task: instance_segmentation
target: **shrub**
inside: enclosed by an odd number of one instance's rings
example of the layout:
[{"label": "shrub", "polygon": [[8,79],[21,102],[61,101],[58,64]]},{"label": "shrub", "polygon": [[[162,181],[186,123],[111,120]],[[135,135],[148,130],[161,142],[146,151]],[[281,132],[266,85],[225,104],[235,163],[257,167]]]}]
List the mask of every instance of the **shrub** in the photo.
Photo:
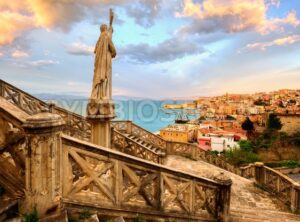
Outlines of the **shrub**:
[{"label": "shrub", "polygon": [[300,162],[295,161],[291,160],[286,160],[288,161],[284,161],[280,162],[280,166],[283,167],[296,167],[300,166]]},{"label": "shrub", "polygon": [[83,208],[83,211],[79,213],[79,219],[81,220],[85,219],[89,219],[91,217],[91,213],[89,209],[85,208],[84,210]]},{"label": "shrub", "polygon": [[137,217],[133,219],[133,222],[143,222],[144,220],[144,216],[142,215],[138,215]]},{"label": "shrub", "polygon": [[247,164],[259,161],[259,158],[257,154],[251,151],[248,151],[236,148],[232,148],[232,149],[225,151],[224,155],[227,160],[234,165],[240,165]]},{"label": "shrub", "polygon": [[282,128],[282,124],[280,120],[280,118],[278,118],[275,114],[271,113],[269,116],[268,120],[267,121],[267,128],[271,130],[280,130]]},{"label": "shrub", "polygon": [[26,222],[38,222],[39,220],[37,211],[36,207],[31,211],[33,212],[23,214],[23,221]]},{"label": "shrub", "polygon": [[216,156],[220,153],[219,152],[215,150],[211,150],[210,152],[209,150],[209,154],[214,155],[212,156]]},{"label": "shrub", "polygon": [[245,151],[252,152],[253,150],[253,146],[251,141],[249,140],[240,140],[238,143],[240,147],[240,149]]},{"label": "shrub", "polygon": [[290,168],[295,167],[300,167],[300,163],[299,161],[287,160],[283,160],[285,161],[275,162],[271,162],[265,163],[265,165],[271,167],[271,168],[282,167],[286,167]]}]

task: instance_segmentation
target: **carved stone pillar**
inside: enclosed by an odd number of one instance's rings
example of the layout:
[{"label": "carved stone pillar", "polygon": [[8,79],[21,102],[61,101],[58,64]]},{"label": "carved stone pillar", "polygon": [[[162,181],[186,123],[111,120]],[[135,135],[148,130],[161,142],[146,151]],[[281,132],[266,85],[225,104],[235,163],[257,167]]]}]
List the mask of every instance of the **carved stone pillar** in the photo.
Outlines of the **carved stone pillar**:
[{"label": "carved stone pillar", "polygon": [[45,218],[60,214],[62,209],[61,199],[62,189],[61,183],[62,179],[61,155],[62,145],[61,138],[62,128],[65,124],[63,120],[59,115],[46,112],[41,112],[27,119],[23,126],[25,130],[27,142],[26,157],[25,188],[25,198],[21,205],[22,212],[31,212],[35,207],[40,218]]},{"label": "carved stone pillar", "polygon": [[111,147],[111,136],[110,123],[111,119],[115,117],[115,108],[114,104],[112,100],[108,99],[109,100],[89,100],[89,102],[87,106],[87,118],[91,125],[91,142],[98,145],[106,147]]},{"label": "carved stone pillar", "polygon": [[230,206],[231,190],[232,180],[222,172],[220,174],[213,178],[214,180],[222,185],[219,196],[217,199],[218,200],[217,205],[217,215],[218,221],[227,222],[229,221]]}]

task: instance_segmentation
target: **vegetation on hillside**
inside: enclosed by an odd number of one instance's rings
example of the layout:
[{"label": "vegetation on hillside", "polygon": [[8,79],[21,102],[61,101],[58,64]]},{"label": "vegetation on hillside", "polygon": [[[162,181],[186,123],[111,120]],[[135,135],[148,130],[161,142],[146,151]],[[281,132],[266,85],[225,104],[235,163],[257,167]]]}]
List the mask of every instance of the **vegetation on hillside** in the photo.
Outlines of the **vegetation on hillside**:
[{"label": "vegetation on hillside", "polygon": [[240,165],[252,163],[260,160],[257,154],[253,151],[253,147],[250,140],[240,140],[239,143],[240,148],[233,148],[229,150],[225,151],[224,155],[228,162],[229,162],[234,165]]},{"label": "vegetation on hillside", "polygon": [[283,160],[285,161],[273,162],[266,163],[266,165],[273,168],[278,167],[286,167],[290,168],[295,167],[300,167],[300,161],[288,160]]},{"label": "vegetation on hillside", "polygon": [[[276,155],[279,160],[285,160],[283,155],[279,150],[286,147],[293,147],[294,149],[298,146],[299,150],[297,149],[300,157],[300,133],[290,136],[283,132],[278,132],[282,128],[282,124],[279,118],[274,114],[270,114],[266,125],[266,129],[261,133],[257,135],[254,134],[254,128],[253,124],[248,117],[242,124],[242,128],[247,131],[247,133],[249,140],[240,140],[239,145],[240,149],[235,148],[225,151],[224,156],[229,162],[235,165],[241,165],[251,163],[262,160],[261,151],[267,152],[271,152]],[[297,154],[294,159],[287,161],[281,161],[279,166],[295,166],[299,163],[297,159]],[[266,158],[264,155],[264,161]]]}]

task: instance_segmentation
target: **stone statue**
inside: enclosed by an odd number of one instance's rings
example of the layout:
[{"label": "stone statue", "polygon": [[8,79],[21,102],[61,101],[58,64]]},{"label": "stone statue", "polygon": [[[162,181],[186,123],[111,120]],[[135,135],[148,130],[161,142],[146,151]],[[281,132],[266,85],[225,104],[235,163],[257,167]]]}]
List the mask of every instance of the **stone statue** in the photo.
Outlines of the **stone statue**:
[{"label": "stone statue", "polygon": [[111,84],[112,76],[112,60],[116,55],[116,50],[112,41],[112,35],[113,31],[112,24],[114,15],[111,8],[110,11],[110,22],[108,28],[106,24],[102,24],[100,27],[101,34],[96,44],[94,52],[95,54],[94,73],[92,91],[90,99],[93,100],[104,100],[111,99],[112,95],[112,82]]},{"label": "stone statue", "polygon": [[[102,121],[105,126],[106,123],[109,130],[108,121],[116,116],[114,104],[112,98],[112,60],[116,55],[116,51],[114,45],[112,41],[112,36],[113,30],[112,26],[114,15],[112,10],[110,8],[109,21],[109,28],[106,24],[102,24],[100,27],[101,34],[96,44],[94,52],[95,54],[94,73],[91,96],[87,105],[87,117],[97,125],[97,121]],[[104,141],[109,141],[106,136]],[[104,143],[103,145],[108,146],[109,144]],[[106,132],[102,132],[104,136]]]}]

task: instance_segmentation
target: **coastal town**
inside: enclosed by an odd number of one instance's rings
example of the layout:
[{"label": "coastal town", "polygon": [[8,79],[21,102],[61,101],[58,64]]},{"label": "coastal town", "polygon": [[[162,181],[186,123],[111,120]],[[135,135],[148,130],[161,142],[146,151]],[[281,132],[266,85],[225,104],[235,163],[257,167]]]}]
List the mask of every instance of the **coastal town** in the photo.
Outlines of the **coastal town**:
[{"label": "coastal town", "polygon": [[227,149],[233,148],[239,146],[238,141],[247,139],[247,131],[241,127],[243,123],[248,117],[253,124],[256,132],[262,132],[266,127],[269,114],[272,113],[279,117],[282,124],[280,131],[284,132],[290,135],[300,132],[300,90],[284,89],[267,93],[262,92],[251,94],[226,94],[221,96],[207,97],[202,97],[189,103],[181,104],[168,104],[163,107],[166,109],[197,109],[200,113],[200,117],[197,122],[191,121],[179,124],[177,123],[170,125],[160,130],[160,136],[167,140],[181,142],[187,142],[198,143],[199,148],[206,151],[208,150],[222,152]]}]

